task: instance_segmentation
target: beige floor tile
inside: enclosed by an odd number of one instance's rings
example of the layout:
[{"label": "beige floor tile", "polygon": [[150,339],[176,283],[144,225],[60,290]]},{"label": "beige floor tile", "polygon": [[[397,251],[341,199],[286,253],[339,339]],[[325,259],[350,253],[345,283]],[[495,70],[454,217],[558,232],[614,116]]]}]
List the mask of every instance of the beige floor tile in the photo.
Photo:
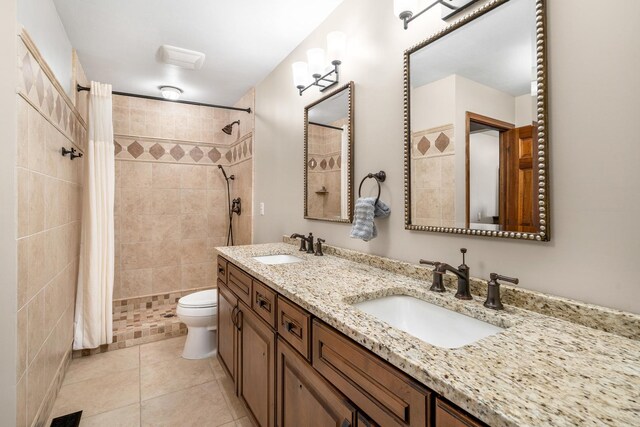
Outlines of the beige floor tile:
[{"label": "beige floor tile", "polygon": [[250,420],[249,417],[245,417],[236,421],[236,427],[253,427],[253,425]]},{"label": "beige floor tile", "polygon": [[141,367],[141,395],[143,401],[152,398],[214,380],[214,376],[207,359],[195,360],[189,360],[181,358],[174,359]]},{"label": "beige floor tile", "polygon": [[112,374],[131,369],[135,369],[139,367],[139,347],[134,347],[123,349],[76,359],[73,359],[65,376],[64,385],[70,384],[95,378],[103,377]]},{"label": "beige floor tile", "polygon": [[236,423],[235,421],[231,421],[231,422],[224,424],[218,427],[236,427]]},{"label": "beige floor tile", "polygon": [[234,385],[230,378],[225,375],[225,376],[217,380],[224,398],[235,420],[245,417],[247,414],[243,404],[240,400],[235,394]]},{"label": "beige floor tile", "polygon": [[220,364],[220,363],[215,355],[213,358],[209,358],[209,364],[211,368],[215,378],[218,379],[226,377],[226,373],[224,369]]},{"label": "beige floor tile", "polygon": [[136,404],[113,410],[89,417],[81,419],[80,427],[140,427],[140,405],[136,403]]},{"label": "beige floor tile", "polygon": [[64,385],[60,390],[52,412],[53,417],[66,414],[83,409],[83,416],[88,417],[139,402],[140,391],[139,382],[139,369],[131,369],[101,377],[66,385]]},{"label": "beige floor tile", "polygon": [[170,427],[178,426],[185,427],[217,427],[234,420],[226,404],[216,380],[209,382],[142,402],[142,426],[161,427],[165,426]]},{"label": "beige floor tile", "polygon": [[183,337],[174,338],[155,342],[146,344],[140,346],[140,360],[143,367],[151,364],[170,360],[180,358],[184,347],[186,336],[181,336]]}]

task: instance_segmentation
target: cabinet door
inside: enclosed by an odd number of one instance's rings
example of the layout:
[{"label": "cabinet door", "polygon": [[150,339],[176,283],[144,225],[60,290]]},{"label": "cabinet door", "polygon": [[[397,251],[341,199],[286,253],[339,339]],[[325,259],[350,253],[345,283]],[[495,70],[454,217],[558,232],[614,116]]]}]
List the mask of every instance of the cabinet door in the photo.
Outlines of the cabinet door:
[{"label": "cabinet door", "polygon": [[218,321],[217,332],[217,349],[218,359],[231,378],[235,380],[236,376],[236,331],[236,327],[233,320],[238,303],[237,299],[224,283],[218,280],[218,313],[217,317]]},{"label": "cabinet door", "polygon": [[240,308],[237,322],[239,326],[238,337],[238,376],[237,380],[238,394],[247,407],[255,423],[261,427],[273,427],[275,422],[275,332],[246,305],[240,301]]},{"label": "cabinet door", "polygon": [[312,330],[312,365],[326,379],[341,392],[374,422],[385,427],[431,427],[432,396],[430,391],[391,365],[326,325],[314,319]]},{"label": "cabinet door", "polygon": [[439,398],[436,399],[435,423],[436,427],[483,427],[487,426],[481,422],[476,420],[468,414]]},{"label": "cabinet door", "polygon": [[338,392],[317,373],[308,362],[283,340],[279,337],[277,347],[277,423],[278,427],[331,427],[355,427],[355,421],[356,411],[342,395]]}]

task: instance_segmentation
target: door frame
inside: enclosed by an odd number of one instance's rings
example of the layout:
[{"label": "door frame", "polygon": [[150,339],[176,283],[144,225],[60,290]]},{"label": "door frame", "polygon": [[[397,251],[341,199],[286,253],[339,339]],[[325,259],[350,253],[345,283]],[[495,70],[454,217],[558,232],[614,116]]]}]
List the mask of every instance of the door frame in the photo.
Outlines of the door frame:
[{"label": "door frame", "polygon": [[[503,164],[503,144],[504,133],[515,128],[514,124],[503,121],[468,111],[465,114],[465,227],[470,229],[470,129],[472,121],[496,128],[499,132],[500,156],[499,165]],[[504,183],[502,177],[500,177],[500,193],[503,194],[503,187]],[[503,215],[503,204],[499,201],[500,209],[500,215]]]}]

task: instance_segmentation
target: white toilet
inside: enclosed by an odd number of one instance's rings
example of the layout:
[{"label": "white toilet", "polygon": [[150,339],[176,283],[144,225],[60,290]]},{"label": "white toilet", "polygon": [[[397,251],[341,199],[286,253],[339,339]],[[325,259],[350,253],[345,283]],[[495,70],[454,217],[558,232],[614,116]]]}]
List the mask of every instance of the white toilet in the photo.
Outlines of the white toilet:
[{"label": "white toilet", "polygon": [[183,323],[185,323],[188,329],[188,333],[182,356],[187,359],[201,359],[211,357],[216,354],[217,346],[216,340],[217,326],[217,289],[211,289],[190,294],[179,299],[177,307],[177,315]]}]

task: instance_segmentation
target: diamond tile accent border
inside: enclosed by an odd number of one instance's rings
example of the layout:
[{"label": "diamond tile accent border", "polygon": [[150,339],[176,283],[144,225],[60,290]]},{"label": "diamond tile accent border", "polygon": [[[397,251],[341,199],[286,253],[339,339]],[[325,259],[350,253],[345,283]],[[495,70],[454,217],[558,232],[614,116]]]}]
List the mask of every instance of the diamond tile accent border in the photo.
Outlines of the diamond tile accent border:
[{"label": "diamond tile accent border", "polygon": [[87,137],[87,125],[75,108],[71,100],[53,75],[48,66],[27,34],[24,32],[18,36],[18,71],[19,75],[17,93],[29,103],[81,150],[86,149]]},{"label": "diamond tile accent border", "polygon": [[[212,165],[222,164],[231,165],[250,159],[252,155],[252,134],[250,133],[231,145],[219,145],[195,143],[189,141],[171,140],[152,138],[136,137],[125,135],[115,135],[114,142],[116,160],[129,160],[153,162]],[[337,156],[333,156],[333,164],[338,166]],[[331,164],[331,159],[327,156],[326,163]]]},{"label": "diamond tile accent border", "polygon": [[453,155],[455,150],[454,135],[454,129],[452,124],[448,124],[440,127],[414,132],[412,134],[411,158],[416,158],[431,157],[447,155]]},{"label": "diamond tile accent border", "polygon": [[316,155],[308,161],[308,167],[313,170],[319,167],[316,172],[322,173],[323,172],[329,172],[333,171],[340,170],[342,165],[341,158],[341,154],[319,154],[321,155]]}]

